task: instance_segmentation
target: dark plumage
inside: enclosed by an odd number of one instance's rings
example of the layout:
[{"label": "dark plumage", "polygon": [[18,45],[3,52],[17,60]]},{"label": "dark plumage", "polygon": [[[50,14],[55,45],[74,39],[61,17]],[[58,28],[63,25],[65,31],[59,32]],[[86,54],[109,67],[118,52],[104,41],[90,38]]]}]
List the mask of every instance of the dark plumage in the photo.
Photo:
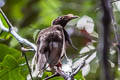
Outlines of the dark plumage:
[{"label": "dark plumage", "polygon": [[71,15],[73,14],[69,14],[67,15],[58,17],[58,18],[54,20],[51,26],[51,27],[41,30],[39,34],[38,35],[36,43],[37,45],[37,49],[36,62],[37,68],[40,68],[36,70],[39,70],[39,74],[43,73],[43,72],[45,68],[47,63],[48,63],[50,68],[52,68],[57,65],[60,61],[62,56],[65,54],[63,49],[65,49],[65,45],[64,45],[66,41],[70,42],[68,43],[72,45],[72,43],[70,38],[67,32],[66,32],[64,28],[68,21],[69,21],[73,19],[78,17]]}]

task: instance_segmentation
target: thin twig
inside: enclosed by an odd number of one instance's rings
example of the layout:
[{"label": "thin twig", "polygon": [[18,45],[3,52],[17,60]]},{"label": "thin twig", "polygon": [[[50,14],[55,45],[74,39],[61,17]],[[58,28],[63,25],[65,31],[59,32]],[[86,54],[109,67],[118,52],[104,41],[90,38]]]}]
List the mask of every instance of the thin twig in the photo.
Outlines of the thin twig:
[{"label": "thin twig", "polygon": [[29,49],[22,47],[21,50],[25,52],[32,51],[36,51],[33,49]]},{"label": "thin twig", "polygon": [[57,73],[62,77],[67,80],[67,79],[69,75],[67,75],[64,71],[60,70],[57,68],[55,68]]},{"label": "thin twig", "polygon": [[44,80],[47,80],[57,76],[60,76],[58,75],[60,74],[56,73],[51,76],[45,78]]},{"label": "thin twig", "polygon": [[[33,80],[33,79],[30,66],[29,65],[27,57],[24,51],[21,49],[22,54],[25,58],[26,63],[30,74],[31,79]],[[19,43],[21,44],[21,48],[23,48],[23,44]]]},{"label": "thin twig", "polygon": [[85,65],[85,60],[83,64],[81,65],[83,66],[78,66],[78,68],[74,71],[72,75],[75,76]]},{"label": "thin twig", "polygon": [[[89,63],[95,59],[96,55],[97,54],[93,52],[93,54],[87,54],[89,55],[85,58],[83,63],[81,63],[83,64],[79,66],[75,69],[73,69],[72,75],[75,76],[84,66],[89,64]],[[92,60],[91,58],[92,55]]]}]

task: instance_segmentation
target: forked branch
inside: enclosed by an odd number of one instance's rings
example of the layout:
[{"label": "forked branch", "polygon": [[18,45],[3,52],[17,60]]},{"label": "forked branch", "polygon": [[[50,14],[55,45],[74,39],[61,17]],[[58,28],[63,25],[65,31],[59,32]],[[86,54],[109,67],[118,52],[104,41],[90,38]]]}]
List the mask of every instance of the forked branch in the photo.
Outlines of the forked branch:
[{"label": "forked branch", "polygon": [[0,27],[2,30],[3,31],[11,33],[18,41],[18,42],[26,45],[32,48],[36,51],[37,48],[36,45],[30,42],[26,39],[23,38],[17,34],[15,30],[14,30],[12,25],[9,21],[8,19],[3,12],[1,8],[0,11],[0,12],[3,16],[7,23],[9,27],[9,29],[4,26],[2,21],[0,17]]}]

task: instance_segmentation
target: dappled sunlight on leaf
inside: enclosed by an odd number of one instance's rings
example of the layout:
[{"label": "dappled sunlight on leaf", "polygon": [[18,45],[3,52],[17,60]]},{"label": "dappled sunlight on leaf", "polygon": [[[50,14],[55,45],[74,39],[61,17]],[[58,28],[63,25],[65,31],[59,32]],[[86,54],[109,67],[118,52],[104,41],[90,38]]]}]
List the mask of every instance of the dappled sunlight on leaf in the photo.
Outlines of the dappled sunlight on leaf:
[{"label": "dappled sunlight on leaf", "polygon": [[[28,75],[28,70],[26,66],[27,65],[19,65],[25,63],[25,59],[21,57],[21,53],[15,49],[11,48],[10,48],[7,46],[3,44],[0,44],[0,79],[4,80],[8,79],[6,80],[14,80],[12,79],[17,80],[15,79],[19,80],[23,80],[26,78],[22,76],[27,75],[25,73],[27,72]],[[23,71],[25,71],[24,74],[21,74],[21,71],[25,70]]]},{"label": "dappled sunlight on leaf", "polygon": [[7,76],[8,75],[9,76],[7,80],[17,79],[18,80],[24,80],[24,77],[18,72],[20,71],[17,60],[12,56],[10,55],[9,55],[5,56],[5,57],[2,63],[1,62],[1,67],[4,67],[2,68],[4,69],[1,68],[0,73],[3,73],[1,74],[0,75],[0,78],[4,80],[5,79],[7,78],[3,76]]},{"label": "dappled sunlight on leaf", "polygon": [[7,46],[3,44],[0,44],[0,63],[6,55],[9,55],[7,54],[14,56],[17,60],[21,55],[21,54],[18,50],[11,48],[10,48]]},{"label": "dappled sunlight on leaf", "polygon": [[75,76],[75,80],[85,80],[85,79],[82,74],[82,71],[78,71],[80,72]]}]

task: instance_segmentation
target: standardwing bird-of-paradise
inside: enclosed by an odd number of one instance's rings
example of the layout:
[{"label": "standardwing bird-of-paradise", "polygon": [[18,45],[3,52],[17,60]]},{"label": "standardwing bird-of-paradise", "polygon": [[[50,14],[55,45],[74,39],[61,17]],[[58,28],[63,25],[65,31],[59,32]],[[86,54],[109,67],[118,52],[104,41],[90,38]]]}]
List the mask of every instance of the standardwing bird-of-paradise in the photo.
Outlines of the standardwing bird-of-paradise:
[{"label": "standardwing bird-of-paradise", "polygon": [[52,23],[51,27],[49,27],[40,31],[38,35],[36,43],[37,47],[37,51],[34,57],[35,58],[33,62],[36,61],[35,63],[35,67],[33,67],[36,72],[37,70],[37,75],[38,75],[43,73],[46,67],[46,64],[48,64],[51,69],[55,66],[59,65],[59,64],[61,61],[61,56],[62,58],[65,54],[64,49],[65,51],[65,43],[68,42],[72,47],[76,49],[74,45],[73,45],[70,37],[64,28],[67,23],[71,20],[79,17],[77,16],[73,16],[72,14],[68,14],[68,15],[61,16],[55,19]]}]

